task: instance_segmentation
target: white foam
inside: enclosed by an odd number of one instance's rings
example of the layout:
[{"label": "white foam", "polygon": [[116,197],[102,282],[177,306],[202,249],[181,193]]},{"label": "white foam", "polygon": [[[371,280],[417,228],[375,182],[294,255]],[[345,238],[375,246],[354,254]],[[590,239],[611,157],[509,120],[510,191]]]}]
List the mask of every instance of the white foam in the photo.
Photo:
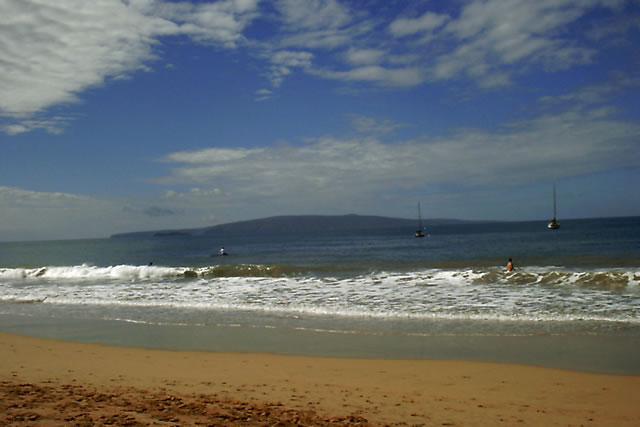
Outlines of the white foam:
[{"label": "white foam", "polygon": [[51,266],[36,268],[8,268],[0,269],[0,279],[46,279],[50,280],[59,279],[75,279],[90,280],[111,279],[128,280],[176,277],[183,275],[189,269],[168,267],[120,265],[104,267],[99,267],[84,264],[75,266]]},{"label": "white foam", "polygon": [[179,280],[188,269],[203,275],[209,268],[191,269],[184,267],[134,266],[124,265],[107,267],[79,266],[0,270],[0,302],[9,304],[24,302],[44,304],[158,308],[207,311],[240,311],[334,317],[390,319],[426,319],[516,321],[561,321],[570,320],[639,322],[640,288],[638,284],[639,270],[617,270],[586,272],[529,268],[507,274],[500,269],[424,270],[409,272],[380,272],[347,278],[309,276],[301,277],[263,277],[243,276],[219,277],[199,276],[193,280]]}]

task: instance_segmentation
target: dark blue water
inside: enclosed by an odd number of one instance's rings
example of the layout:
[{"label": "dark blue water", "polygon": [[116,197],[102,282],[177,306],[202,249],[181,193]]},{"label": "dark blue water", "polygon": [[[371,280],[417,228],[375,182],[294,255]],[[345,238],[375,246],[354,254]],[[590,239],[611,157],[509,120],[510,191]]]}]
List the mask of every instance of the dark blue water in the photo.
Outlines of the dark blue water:
[{"label": "dark blue water", "polygon": [[[219,237],[173,236],[137,239],[107,239],[37,242],[0,242],[0,267],[70,266],[84,264],[99,266],[124,265],[147,265],[151,261],[155,265],[200,267],[221,264],[272,264],[322,269],[326,270],[351,268],[355,270],[382,268],[396,270],[441,266],[466,267],[504,265],[510,256],[520,266],[561,266],[569,268],[628,267],[640,266],[640,217],[575,220],[564,220],[560,230],[548,230],[543,222],[490,223],[449,225],[427,228],[427,237],[420,239],[412,236],[413,230],[399,229],[344,233],[282,234],[238,235]],[[224,246],[231,256],[223,258],[217,256],[219,248]]]}]

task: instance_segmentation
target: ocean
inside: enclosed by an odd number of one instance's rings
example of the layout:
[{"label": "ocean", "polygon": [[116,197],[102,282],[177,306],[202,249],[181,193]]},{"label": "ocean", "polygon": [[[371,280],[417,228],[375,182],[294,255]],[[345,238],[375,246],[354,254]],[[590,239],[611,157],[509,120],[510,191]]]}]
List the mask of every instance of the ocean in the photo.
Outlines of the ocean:
[{"label": "ocean", "polygon": [[[356,357],[465,359],[530,363],[555,367],[627,374],[640,374],[640,217],[563,220],[559,230],[547,230],[545,221],[428,225],[425,238],[415,238],[412,229],[386,229],[348,232],[235,235],[219,236],[172,236],[29,242],[0,242],[0,331],[67,340],[182,350],[237,351]],[[515,271],[506,272],[507,259],[513,258]],[[221,246],[230,255],[219,256]]]}]

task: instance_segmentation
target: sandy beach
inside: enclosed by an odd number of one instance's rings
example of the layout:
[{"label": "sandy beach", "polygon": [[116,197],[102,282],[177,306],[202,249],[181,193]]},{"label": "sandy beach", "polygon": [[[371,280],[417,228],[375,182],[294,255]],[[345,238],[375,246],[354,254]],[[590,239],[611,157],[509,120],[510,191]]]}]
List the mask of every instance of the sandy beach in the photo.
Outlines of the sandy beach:
[{"label": "sandy beach", "polygon": [[277,355],[153,350],[67,342],[0,333],[0,425],[369,425],[555,425],[640,426],[640,408],[637,404],[640,377],[593,374],[520,365],[474,362],[417,360],[413,361],[302,357]]}]

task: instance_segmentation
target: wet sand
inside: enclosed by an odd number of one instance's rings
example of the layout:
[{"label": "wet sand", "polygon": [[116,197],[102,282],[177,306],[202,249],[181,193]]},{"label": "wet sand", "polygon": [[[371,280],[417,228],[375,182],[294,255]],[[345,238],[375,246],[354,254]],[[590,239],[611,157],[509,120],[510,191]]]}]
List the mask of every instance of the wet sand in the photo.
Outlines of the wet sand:
[{"label": "wet sand", "polygon": [[640,408],[637,394],[640,389],[640,377],[595,374],[513,364],[460,361],[402,360],[384,360],[288,356],[259,353],[227,353],[155,350],[67,342],[0,333],[0,425],[359,425],[552,425],[640,426]]}]

